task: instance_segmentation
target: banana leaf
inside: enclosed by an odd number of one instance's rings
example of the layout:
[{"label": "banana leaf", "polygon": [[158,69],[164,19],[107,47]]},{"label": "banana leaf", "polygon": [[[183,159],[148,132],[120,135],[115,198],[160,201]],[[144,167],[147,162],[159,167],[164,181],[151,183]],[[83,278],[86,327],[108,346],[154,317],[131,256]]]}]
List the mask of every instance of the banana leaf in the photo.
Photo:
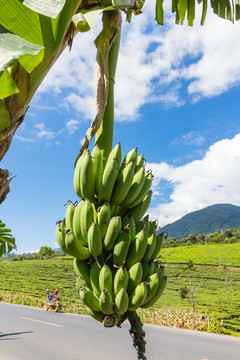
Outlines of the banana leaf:
[{"label": "banana leaf", "polygon": [[[175,13],[176,24],[183,24],[187,14],[188,25],[192,27],[195,16],[195,9],[196,3],[201,4],[202,2],[202,12],[201,25],[204,25],[205,20],[207,11],[207,0],[172,0],[172,13]],[[240,16],[240,1],[236,0],[235,3],[230,0],[210,0],[210,4],[212,9],[215,14],[224,19],[232,21],[239,20]],[[163,16],[161,6],[161,0],[156,0],[156,19],[159,24],[163,25]]]},{"label": "banana leaf", "polygon": [[[7,67],[13,65],[17,60],[29,74],[34,70],[34,69],[57,49],[62,39],[68,24],[74,2],[74,0],[52,0],[48,1],[32,0],[25,1],[7,0],[0,0],[0,9],[1,7],[0,17],[0,76],[4,72]],[[11,76],[6,74],[0,77],[1,84],[0,100],[17,92],[17,87],[13,86]],[[52,11],[55,4],[56,10]],[[44,7],[45,11],[39,11]]]},{"label": "banana leaf", "polygon": [[66,0],[18,0],[22,3],[27,7],[38,13],[52,18],[56,18],[58,16],[62,9],[65,4]]},{"label": "banana leaf", "polygon": [[1,227],[0,228],[0,257],[4,254],[10,252],[11,250],[16,248],[15,242],[15,238],[11,236],[11,230],[6,228],[4,223],[0,220]]},{"label": "banana leaf", "polygon": [[99,15],[104,11],[108,11],[116,9],[122,9],[130,7],[133,3],[133,1],[131,0],[113,0],[112,3],[114,5],[108,6],[96,6],[86,10],[83,10],[79,12],[72,17],[72,19],[75,25],[80,32],[85,32],[90,30],[93,24]]}]

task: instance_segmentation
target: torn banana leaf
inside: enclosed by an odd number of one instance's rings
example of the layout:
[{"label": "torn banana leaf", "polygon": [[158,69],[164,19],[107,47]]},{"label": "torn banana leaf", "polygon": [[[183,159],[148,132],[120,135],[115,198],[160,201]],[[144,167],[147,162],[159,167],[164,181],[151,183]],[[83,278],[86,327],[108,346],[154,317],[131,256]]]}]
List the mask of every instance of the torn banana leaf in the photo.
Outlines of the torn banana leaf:
[{"label": "torn banana leaf", "polygon": [[57,17],[63,8],[66,2],[66,0],[18,0],[24,5],[30,9],[38,13],[46,16],[52,18],[57,18]]}]

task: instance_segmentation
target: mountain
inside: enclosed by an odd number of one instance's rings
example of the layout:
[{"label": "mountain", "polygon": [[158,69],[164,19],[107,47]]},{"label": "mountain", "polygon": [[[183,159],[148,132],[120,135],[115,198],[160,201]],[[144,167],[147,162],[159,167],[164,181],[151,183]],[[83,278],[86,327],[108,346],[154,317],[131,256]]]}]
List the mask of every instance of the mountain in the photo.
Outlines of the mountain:
[{"label": "mountain", "polygon": [[200,234],[206,234],[215,232],[218,228],[220,230],[240,228],[240,206],[237,206],[229,204],[215,204],[200,210],[192,212],[184,216],[178,220],[161,228],[160,232],[167,231],[169,237],[173,237],[177,239],[186,237],[191,234],[197,235]]}]

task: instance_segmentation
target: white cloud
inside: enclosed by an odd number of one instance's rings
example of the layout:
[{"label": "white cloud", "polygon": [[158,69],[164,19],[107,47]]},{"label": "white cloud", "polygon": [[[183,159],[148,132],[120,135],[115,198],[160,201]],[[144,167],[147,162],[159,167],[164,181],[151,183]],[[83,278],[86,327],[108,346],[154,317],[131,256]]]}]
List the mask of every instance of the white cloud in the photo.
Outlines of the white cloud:
[{"label": "white cloud", "polygon": [[181,138],[177,138],[172,141],[171,144],[171,145],[182,144],[180,145],[190,146],[194,145],[197,146],[201,145],[206,141],[205,137],[204,137],[197,132],[192,131],[190,132],[182,135]]},{"label": "white cloud", "polygon": [[34,142],[35,140],[31,138],[27,138],[17,135],[15,135],[15,138],[23,142]]},{"label": "white cloud", "polygon": [[28,250],[24,253],[27,254],[33,254],[38,253],[40,249],[36,249],[38,250]]},{"label": "white cloud", "polygon": [[34,108],[38,110],[44,110],[42,111],[47,110],[56,110],[56,107],[52,106],[45,105],[35,104],[33,100],[32,106],[31,104],[31,108]]},{"label": "white cloud", "polygon": [[188,213],[216,203],[231,203],[235,205],[240,205],[240,134],[238,134],[232,139],[224,139],[213,144],[208,150],[203,158],[189,163],[183,166],[175,167],[166,163],[156,164],[152,163],[147,166],[153,170],[154,177],[153,188],[157,192],[161,192],[161,182],[166,181],[173,188],[171,193],[169,202],[161,203],[155,207],[150,208],[149,212],[152,218],[158,218],[160,226],[163,226],[176,220]]},{"label": "white cloud", "polygon": [[67,130],[71,136],[75,131],[77,131],[79,127],[80,121],[72,119],[71,118],[68,122],[67,120],[66,126]]},{"label": "white cloud", "polygon": [[240,33],[240,29],[239,24],[232,24],[231,22],[225,21],[213,15],[211,15],[205,26],[200,29],[196,35],[198,39],[201,58],[194,62],[183,71],[183,75],[186,80],[190,80],[188,88],[189,94],[194,96],[198,95],[203,96],[215,96],[227,90],[234,85],[239,84],[240,78],[240,68],[239,64],[236,60],[240,55],[240,48],[236,44],[238,41]]},{"label": "white cloud", "polygon": [[41,100],[41,95],[44,93],[49,93],[58,97],[59,103],[67,108],[71,107],[84,115],[84,118],[89,119],[93,116],[95,103],[95,70],[96,48],[94,44],[94,40],[99,32],[100,27],[99,20],[89,32],[78,34],[74,40],[72,50],[65,49],[62,55],[58,59],[46,77],[38,90],[37,98]]},{"label": "white cloud", "polygon": [[95,99],[93,95],[89,94],[84,96],[80,96],[73,92],[65,98],[64,102],[66,106],[68,109],[72,108],[76,110],[83,115],[83,119],[91,119],[94,117],[95,111]]},{"label": "white cloud", "polygon": [[37,138],[39,139],[43,138],[47,139],[51,139],[54,138],[55,135],[54,132],[45,128],[45,124],[44,123],[40,123],[35,125],[34,124],[34,128],[37,130],[34,131],[36,135]]},{"label": "white cloud", "polygon": [[[171,14],[170,6],[165,5],[165,26],[161,26],[154,23],[155,2],[151,0],[144,5],[143,14],[132,17],[132,23],[126,25],[124,17],[121,45],[116,77],[115,94],[116,121],[135,121],[140,115],[140,109],[144,104],[159,101],[165,106],[181,106],[187,101],[196,101],[204,97],[210,97],[218,95],[240,82],[240,64],[237,60],[240,56],[240,47],[236,46],[240,35],[240,26],[219,18],[209,9],[205,26],[200,27],[201,5],[196,7],[196,19],[193,27],[175,25],[175,15]],[[95,110],[95,65],[96,51],[94,40],[101,28],[101,17],[89,32],[79,34],[74,40],[73,47],[70,53],[67,49],[56,62],[39,89],[38,94],[49,92],[62,98],[61,104],[69,108],[76,110],[81,113],[84,119],[93,119]]]}]

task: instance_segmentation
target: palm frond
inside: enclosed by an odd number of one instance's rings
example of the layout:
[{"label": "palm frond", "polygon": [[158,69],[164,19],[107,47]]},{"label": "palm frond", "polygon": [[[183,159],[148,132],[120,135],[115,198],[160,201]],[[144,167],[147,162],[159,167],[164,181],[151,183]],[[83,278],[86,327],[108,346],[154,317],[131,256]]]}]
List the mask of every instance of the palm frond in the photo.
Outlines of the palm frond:
[{"label": "palm frond", "polygon": [[[204,25],[207,13],[208,5],[208,0],[172,0],[172,13],[175,13],[175,20],[177,24],[183,24],[186,18],[189,26],[192,26],[195,19],[195,9],[197,5],[201,5],[202,7],[201,25]],[[229,20],[233,22],[240,19],[240,0],[210,0],[209,4],[213,11],[213,13],[223,19]],[[165,24],[164,23],[164,11],[163,0],[156,0],[155,15],[156,22],[161,25]]]},{"label": "palm frond", "polygon": [[0,219],[0,258],[3,254],[8,253],[9,253],[11,250],[16,249],[15,240],[15,239],[11,234],[11,230],[7,228],[6,227],[5,223],[3,223]]}]

